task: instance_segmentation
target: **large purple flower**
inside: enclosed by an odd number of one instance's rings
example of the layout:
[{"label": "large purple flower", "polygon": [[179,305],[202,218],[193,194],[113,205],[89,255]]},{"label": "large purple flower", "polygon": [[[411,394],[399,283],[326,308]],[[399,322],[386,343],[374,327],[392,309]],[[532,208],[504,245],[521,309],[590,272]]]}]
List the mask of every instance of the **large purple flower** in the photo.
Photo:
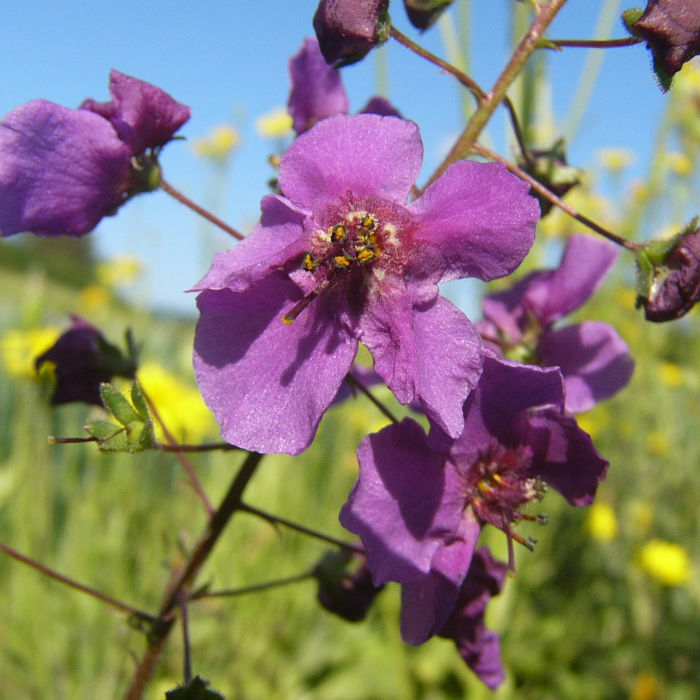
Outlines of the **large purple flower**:
[{"label": "large purple flower", "polygon": [[[341,114],[347,114],[349,110],[349,100],[343,85],[340,71],[326,63],[316,39],[306,38],[298,52],[290,59],[289,66],[291,81],[291,88],[288,100],[288,110],[293,119],[293,127],[298,135],[307,130],[320,120]],[[399,112],[384,98],[375,95],[360,112],[378,114],[385,116],[400,116]]]},{"label": "large purple flower", "polygon": [[144,156],[147,149],[159,148],[167,142],[189,117],[189,109],[158,88],[113,70],[110,75],[111,102],[102,103],[87,99],[79,109],[70,109],[45,100],[34,100],[13,110],[0,123],[0,234],[5,237],[25,230],[40,235],[82,235],[92,230],[102,217],[113,213],[129,196],[158,187],[157,162]]},{"label": "large purple flower", "polygon": [[280,161],[279,182],[283,196],[271,195],[262,199],[262,219],[250,236],[231,250],[216,257],[210,271],[196,287],[201,315],[196,331],[194,364],[202,395],[215,413],[227,441],[251,450],[297,454],[309,446],[321,418],[350,367],[361,341],[374,355],[374,367],[402,404],[418,400],[428,415],[449,434],[458,435],[463,426],[462,403],[479,378],[482,360],[480,341],[471,323],[459,310],[439,296],[438,282],[469,276],[490,279],[508,274],[518,265],[532,244],[538,208],[526,184],[509,174],[501,165],[461,161],[451,166],[415,203],[405,203],[421,165],[422,146],[416,124],[395,118],[367,114],[327,118],[297,138]]},{"label": "large purple flower", "polygon": [[600,285],[618,257],[614,245],[590,236],[578,235],[570,239],[558,269],[533,272],[508,290],[487,296],[483,301],[484,320],[477,325],[483,337],[516,359],[544,366],[558,366],[564,375],[567,393],[566,403],[568,411],[577,412],[588,410],[599,401],[611,397],[628,383],[633,372],[634,364],[627,345],[614,328],[603,322],[589,321],[556,329],[551,328],[554,323],[581,306]]},{"label": "large purple flower", "polygon": [[433,423],[428,437],[417,423],[408,418],[367,437],[359,447],[360,476],[340,514],[341,524],[361,538],[376,587],[392,580],[402,584],[402,635],[409,643],[420,644],[444,628],[454,611],[482,527],[487,523],[506,532],[509,544],[514,540],[531,547],[532,543],[513,531],[519,521],[537,519],[521,512],[521,508],[542,497],[544,481],[554,487],[573,505],[587,505],[592,501],[599,481],[604,477],[608,464],[596,451],[588,435],[578,427],[574,418],[564,410],[564,385],[559,369],[528,366],[486,356],[479,384],[464,403],[464,431],[454,440]]}]

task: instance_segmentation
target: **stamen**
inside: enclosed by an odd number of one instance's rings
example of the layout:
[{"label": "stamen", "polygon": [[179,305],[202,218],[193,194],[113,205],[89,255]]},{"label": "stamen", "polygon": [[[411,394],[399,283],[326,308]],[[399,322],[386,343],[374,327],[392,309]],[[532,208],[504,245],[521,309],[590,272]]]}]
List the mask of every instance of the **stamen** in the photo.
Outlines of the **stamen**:
[{"label": "stamen", "polygon": [[339,243],[344,242],[347,238],[347,229],[343,223],[339,223],[329,228],[330,240],[335,243]]},{"label": "stamen", "polygon": [[302,262],[301,267],[305,270],[310,272],[314,272],[317,268],[319,263],[317,258],[311,253],[305,253]]},{"label": "stamen", "polygon": [[342,254],[344,255],[334,256],[333,261],[334,265],[339,269],[346,269],[351,266],[352,260],[346,253]]},{"label": "stamen", "polygon": [[308,307],[313,300],[326,289],[329,287],[331,279],[327,279],[303,298],[288,312],[281,317],[284,324],[291,325],[303,310]]},{"label": "stamen", "polygon": [[368,213],[361,219],[360,225],[365,229],[370,232],[375,230],[377,226],[377,220],[373,215]]}]

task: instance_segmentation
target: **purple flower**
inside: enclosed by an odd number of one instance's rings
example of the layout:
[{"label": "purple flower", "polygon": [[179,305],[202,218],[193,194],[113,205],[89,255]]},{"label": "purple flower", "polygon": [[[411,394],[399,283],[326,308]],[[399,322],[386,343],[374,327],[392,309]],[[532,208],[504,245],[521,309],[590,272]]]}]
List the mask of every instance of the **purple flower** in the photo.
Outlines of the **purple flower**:
[{"label": "purple flower", "polygon": [[630,31],[645,40],[653,56],[655,71],[665,91],[670,87],[671,78],[682,68],[683,64],[700,53],[700,2],[696,0],[648,0],[646,8],[640,18],[627,25]]},{"label": "purple flower", "polygon": [[115,375],[132,378],[136,370],[136,365],[133,357],[125,357],[117,347],[109,343],[97,328],[78,316],[72,316],[72,327],[62,334],[53,346],[35,359],[35,367],[39,371],[45,363],[53,364],[55,375],[55,384],[51,398],[51,405],[57,405],[78,401],[102,406],[99,384],[110,381]]},{"label": "purple flower", "polygon": [[452,436],[462,432],[462,402],[478,380],[483,356],[478,335],[466,316],[439,295],[438,283],[468,276],[490,279],[508,274],[518,265],[532,244],[538,208],[526,185],[499,165],[461,161],[451,166],[415,203],[405,203],[421,165],[422,146],[416,124],[395,118],[365,114],[328,118],[298,137],[282,158],[278,177],[282,195],[269,195],[262,200],[262,219],[250,236],[231,250],[216,257],[210,271],[197,286],[200,316],[195,339],[194,367],[202,394],[219,421],[224,438],[239,447],[264,452],[301,453],[311,442],[319,422],[351,366],[360,341],[374,355],[374,368],[404,405],[418,399],[428,415]]},{"label": "purple flower", "polygon": [[444,627],[438,632],[438,636],[453,639],[460,654],[468,665],[489,688],[494,689],[498,687],[505,677],[501,662],[500,645],[498,635],[486,628],[484,618],[486,607],[491,597],[500,593],[508,567],[492,557],[487,547],[480,547],[474,552],[468,573],[461,587],[455,608]]},{"label": "purple flower", "polygon": [[592,501],[599,481],[604,477],[608,464],[596,451],[589,436],[577,426],[575,419],[564,410],[564,385],[559,369],[528,366],[486,356],[479,384],[464,403],[464,431],[454,440],[432,422],[428,437],[416,422],[406,419],[366,438],[358,448],[359,478],[340,514],[341,525],[361,537],[376,587],[392,580],[403,584],[402,635],[407,642],[418,645],[443,629],[455,611],[481,529],[487,523],[505,532],[511,547],[513,539],[531,548],[533,543],[513,531],[520,519],[535,520],[535,516],[523,514],[520,509],[543,496],[543,481],[554,487],[573,505],[587,505]]},{"label": "purple flower", "polygon": [[390,26],[388,11],[389,0],[321,0],[313,19],[313,25],[323,54],[327,62],[344,65],[358,61],[375,46],[388,39]]},{"label": "purple flower", "polygon": [[34,100],[13,110],[0,123],[0,232],[4,237],[27,230],[39,235],[82,235],[92,230],[103,216],[113,214],[120,205],[134,194],[154,189],[160,183],[156,158],[144,156],[146,150],[162,147],[189,117],[189,108],[176,102],[161,89],[113,70],[110,75],[110,90],[113,100],[102,104],[87,99],[79,109],[70,109],[45,100]]},{"label": "purple flower", "polygon": [[[293,128],[298,135],[307,130],[320,120],[333,116],[349,113],[349,100],[343,86],[339,70],[327,64],[315,39],[308,38],[303,41],[301,49],[290,59],[289,68],[292,86],[288,100],[288,110],[293,119]],[[397,110],[384,98],[374,96],[361,112],[388,116],[400,116]]]},{"label": "purple flower", "polygon": [[590,236],[576,235],[569,240],[558,269],[531,273],[508,290],[487,296],[483,301],[484,319],[478,326],[483,338],[515,359],[545,366],[558,366],[564,376],[567,392],[566,404],[569,411],[578,412],[588,410],[599,401],[610,397],[625,386],[633,374],[634,364],[627,346],[614,328],[604,322],[590,321],[553,330],[553,324],[567,314],[580,307],[599,286],[617,259],[617,253],[613,245]]}]

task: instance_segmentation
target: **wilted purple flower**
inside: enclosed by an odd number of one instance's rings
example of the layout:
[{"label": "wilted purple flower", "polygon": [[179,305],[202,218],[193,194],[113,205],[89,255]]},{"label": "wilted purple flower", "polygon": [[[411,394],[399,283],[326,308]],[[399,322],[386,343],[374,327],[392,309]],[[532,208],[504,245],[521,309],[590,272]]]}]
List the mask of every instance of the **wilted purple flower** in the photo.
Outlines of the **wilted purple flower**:
[{"label": "wilted purple flower", "polygon": [[[292,86],[288,100],[288,110],[293,120],[293,128],[298,135],[307,130],[320,120],[340,114],[346,114],[349,110],[349,100],[342,83],[340,71],[326,62],[315,39],[308,38],[303,41],[301,49],[290,59],[289,68]],[[383,116],[401,116],[398,112],[384,97],[373,97],[361,112],[379,114]]]},{"label": "wilted purple flower", "polygon": [[115,376],[132,378],[136,370],[136,365],[133,357],[125,357],[117,347],[109,343],[97,328],[78,316],[72,316],[72,327],[62,334],[53,346],[34,360],[37,372],[47,363],[52,363],[55,374],[55,384],[51,400],[52,406],[77,401],[101,406],[100,383],[109,382]]},{"label": "wilted purple flower", "polygon": [[25,230],[40,235],[82,235],[92,230],[102,217],[114,213],[121,204],[135,194],[153,189],[160,184],[156,158],[144,156],[147,149],[156,149],[165,144],[189,117],[189,109],[158,88],[113,70],[110,74],[111,101],[103,104],[88,99],[77,109],[70,109],[45,100],[34,100],[13,110],[0,123],[0,234],[5,237]]},{"label": "wilted purple flower", "polygon": [[218,255],[206,276],[196,287],[201,315],[195,337],[195,370],[203,397],[215,414],[227,441],[250,450],[296,454],[308,447],[321,418],[351,366],[360,341],[374,355],[374,368],[402,404],[418,400],[428,415],[453,436],[462,432],[462,402],[478,379],[482,360],[480,341],[471,323],[457,308],[439,296],[438,283],[468,276],[490,279],[508,274],[518,265],[532,244],[538,208],[526,185],[499,165],[462,161],[452,165],[415,203],[405,203],[421,165],[422,146],[416,124],[395,118],[365,114],[327,118],[297,138],[280,162],[279,180],[282,196],[271,195],[262,199],[262,219],[250,236],[231,250]]},{"label": "wilted purple flower", "polygon": [[317,600],[325,609],[351,622],[361,621],[365,618],[376,597],[384,587],[375,587],[364,556],[343,551],[326,554],[316,566],[313,573],[318,582]]},{"label": "wilted purple flower", "polygon": [[653,56],[655,69],[664,89],[668,89],[672,77],[682,68],[683,64],[700,53],[700,0],[649,0],[641,18],[627,25],[630,31],[645,40]]},{"label": "wilted purple flower", "polygon": [[592,501],[599,481],[604,477],[608,464],[596,451],[588,435],[578,427],[574,418],[564,410],[564,385],[559,369],[528,366],[486,356],[479,384],[464,403],[464,431],[454,440],[432,422],[428,437],[416,422],[406,419],[366,438],[358,448],[359,478],[340,514],[341,524],[362,539],[375,586],[394,580],[403,584],[402,635],[407,642],[418,645],[442,630],[455,610],[482,526],[489,524],[505,532],[510,546],[513,539],[531,548],[532,542],[513,531],[520,520],[537,520],[535,516],[521,513],[523,506],[542,497],[544,481],[554,487],[573,505],[587,505]]},{"label": "wilted purple flower", "polygon": [[388,13],[389,0],[321,0],[313,19],[313,25],[323,54],[327,62],[343,65],[359,61],[370,49],[388,39],[390,24]]},{"label": "wilted purple flower", "polygon": [[474,552],[468,573],[461,587],[458,599],[452,614],[443,628],[438,632],[438,636],[453,639],[460,654],[468,665],[490,689],[496,689],[504,679],[498,635],[486,628],[484,618],[486,607],[491,597],[498,594],[501,590],[508,566],[492,557],[487,547],[480,547]]},{"label": "wilted purple flower", "polygon": [[655,322],[661,322],[676,319],[686,314],[700,299],[700,229],[691,229],[677,237],[676,242],[653,267],[648,295],[639,296],[638,305],[644,305],[646,319]]},{"label": "wilted purple flower", "polygon": [[551,328],[562,317],[580,307],[599,286],[618,258],[614,245],[590,236],[575,235],[569,241],[558,269],[533,272],[506,291],[489,295],[483,300],[484,320],[477,325],[483,338],[515,359],[534,364],[559,367],[564,375],[567,393],[566,402],[568,411],[577,412],[588,410],[599,401],[610,397],[625,386],[633,373],[634,365],[628,347],[613,327],[603,322],[589,321],[556,329]]},{"label": "wilted purple flower", "polygon": [[404,5],[410,22],[417,28],[421,30],[427,29],[438,19],[440,15],[454,0],[404,0]]}]

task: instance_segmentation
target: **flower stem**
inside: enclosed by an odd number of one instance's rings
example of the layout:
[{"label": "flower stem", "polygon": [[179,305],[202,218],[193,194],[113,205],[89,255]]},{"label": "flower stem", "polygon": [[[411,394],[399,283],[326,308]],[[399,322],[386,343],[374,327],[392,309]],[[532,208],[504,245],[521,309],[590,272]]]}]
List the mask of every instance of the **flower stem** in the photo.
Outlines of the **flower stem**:
[{"label": "flower stem", "polygon": [[616,244],[633,252],[640,251],[644,247],[636,242],[631,241],[608,230],[582,214],[564,202],[556,195],[516,165],[489,149],[478,144],[473,144],[472,151],[502,164],[511,172],[530,184],[533,189],[569,215],[592,230]]},{"label": "flower stem", "polygon": [[255,515],[263,519],[272,524],[280,525],[334,545],[339,547],[345,550],[362,554],[365,551],[360,547],[298,524],[279,516],[274,515],[257,508],[241,502],[239,506],[239,510]]},{"label": "flower stem", "polygon": [[550,0],[545,4],[538,5],[538,12],[529,29],[516,48],[510,60],[498,78],[492,89],[480,103],[477,109],[451,150],[429,180],[426,186],[435,180],[453,163],[469,155],[476,140],[488,122],[498,105],[504,100],[507,90],[521,72],[527,61],[538,45],[539,41],[548,26],[567,0]]},{"label": "flower stem", "polygon": [[48,577],[103,602],[120,611],[151,624],[160,623],[161,619],[98,591],[84,584],[78,582],[46,566],[40,562],[22,554],[5,544],[0,542],[0,551],[20,562],[38,571]]},{"label": "flower stem", "polygon": [[193,594],[190,600],[193,601],[206,598],[225,597],[233,597],[250,593],[259,592],[300,582],[307,580],[313,577],[314,569],[289,577],[276,579],[238,588],[226,589],[215,591],[204,591]]},{"label": "flower stem", "polygon": [[133,676],[129,687],[124,700],[140,700],[153,673],[166,643],[174,621],[173,610],[178,604],[182,591],[189,588],[210,554],[223,531],[233,515],[240,507],[243,492],[253,476],[263,456],[257,453],[249,453],[231,484],[220,505],[209,522],[199,541],[183,567],[176,570],[166,589],[160,611],[159,619],[166,623],[159,626],[149,637],[149,644]]},{"label": "flower stem", "polygon": [[365,385],[350,372],[346,376],[345,380],[350,386],[356,388],[370,400],[388,419],[394,423],[398,423],[398,420],[388,408],[373,395]]},{"label": "flower stem", "polygon": [[179,603],[180,613],[180,619],[182,628],[183,640],[183,658],[184,678],[185,684],[189,683],[192,679],[191,651],[189,634],[188,605],[188,599],[184,590],[181,590]]},{"label": "flower stem", "polygon": [[639,37],[630,36],[625,38],[598,40],[594,39],[590,40],[562,39],[542,39],[538,44],[537,48],[550,48],[554,47],[558,49],[566,47],[594,48],[601,49],[631,46],[643,42]]},{"label": "flower stem", "polygon": [[244,239],[243,235],[207,210],[197,204],[184,195],[163,179],[161,179],[160,188],[178,201],[209,221],[214,224],[233,237],[240,240]]}]

